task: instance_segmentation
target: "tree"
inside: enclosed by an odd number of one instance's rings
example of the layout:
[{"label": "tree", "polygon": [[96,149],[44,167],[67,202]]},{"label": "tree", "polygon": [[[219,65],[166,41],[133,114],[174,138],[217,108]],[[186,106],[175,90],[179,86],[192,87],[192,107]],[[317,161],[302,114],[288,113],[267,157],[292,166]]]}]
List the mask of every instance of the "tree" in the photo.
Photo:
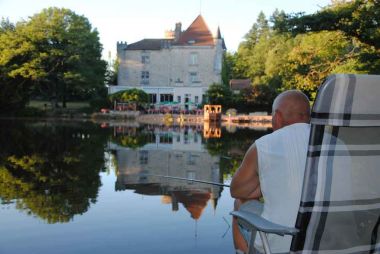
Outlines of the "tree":
[{"label": "tree", "polygon": [[[0,61],[0,113],[7,112],[15,111],[20,109],[24,107],[28,100],[29,96],[28,89],[29,85],[27,81],[20,78],[12,79],[7,74],[9,71],[9,66],[2,65]],[[0,23],[0,49],[1,47],[6,45],[1,43],[3,42],[5,37],[14,32],[16,26],[8,20],[3,18]],[[0,55],[5,52],[0,51]]]},{"label": "tree", "polygon": [[326,31],[322,32],[302,35],[298,35],[294,40],[294,46],[288,55],[286,64],[282,66],[283,80],[283,88],[288,89],[299,89],[305,92],[312,99],[314,99],[318,88],[321,85],[328,75],[335,73],[368,73],[368,70],[362,68],[363,64],[360,57],[361,52],[364,50],[363,45],[352,39],[348,38],[341,32],[331,32]]},{"label": "tree", "polygon": [[5,33],[0,39],[0,66],[4,68],[8,78],[31,84],[35,93],[45,95],[52,100],[53,106],[57,106],[57,99],[61,100],[64,108],[68,98],[73,97],[88,98],[100,88],[104,87],[104,76],[106,64],[101,58],[102,47],[99,41],[98,32],[92,28],[87,18],[78,15],[68,9],[48,8],[33,16],[29,20],[17,23],[14,31]]},{"label": "tree", "polygon": [[223,106],[223,107],[227,107],[230,105],[232,96],[231,90],[226,86],[222,84],[214,83],[207,89],[206,96],[208,99],[208,103],[213,104],[219,104]]},{"label": "tree", "polygon": [[107,69],[105,75],[105,84],[108,85],[117,85],[117,78],[118,74],[119,62],[118,60],[112,60],[111,62],[107,64]]},{"label": "tree", "polygon": [[8,31],[13,31],[15,30],[15,26],[11,21],[10,23],[9,19],[2,18],[0,24],[0,34],[3,33],[7,32]]},{"label": "tree", "polygon": [[223,85],[228,86],[229,86],[229,81],[234,78],[236,78],[236,77],[234,73],[234,67],[236,60],[236,54],[231,54],[233,53],[226,52],[223,57],[222,67],[222,71],[221,75],[222,77],[222,81]]},{"label": "tree", "polygon": [[355,0],[351,1],[334,1],[332,5],[314,14],[306,15],[302,13],[292,14],[286,15],[286,18],[276,20],[274,28],[282,32],[288,31],[294,34],[323,31],[325,30],[332,31],[341,31],[348,36],[356,38],[363,43],[373,46],[378,50],[380,49],[380,4],[379,0]]},{"label": "tree", "polygon": [[[232,69],[232,76],[236,78],[249,78],[253,84],[252,88],[232,97],[232,106],[242,112],[242,108],[250,110],[269,110],[274,97],[280,92],[286,89],[298,89],[303,91],[313,100],[319,87],[328,75],[335,73],[351,73],[374,74],[380,73],[380,51],[377,45],[380,40],[373,40],[379,33],[380,4],[373,0],[358,0],[354,1],[337,1],[316,14],[310,15],[296,14],[292,16],[276,10],[270,18],[270,22],[266,20],[265,16],[261,13],[241,44],[236,54],[229,58]],[[361,30],[362,36],[358,33],[351,34]],[[330,19],[328,15],[336,18]],[[350,28],[356,30],[350,32]]]},{"label": "tree", "polygon": [[265,56],[266,52],[270,46],[269,42],[271,35],[271,30],[269,26],[268,21],[265,16],[261,11],[256,21],[253,25],[249,32],[245,35],[245,39],[239,46],[237,54],[237,58],[234,71],[239,78],[250,78],[253,83],[259,83],[260,76],[264,75],[264,70]]},{"label": "tree", "polygon": [[120,91],[109,96],[109,100],[110,99],[112,103],[117,102],[130,103],[134,105],[134,110],[136,110],[136,107],[141,106],[148,102],[148,94],[142,90],[134,88],[133,89],[123,90],[125,91]]}]

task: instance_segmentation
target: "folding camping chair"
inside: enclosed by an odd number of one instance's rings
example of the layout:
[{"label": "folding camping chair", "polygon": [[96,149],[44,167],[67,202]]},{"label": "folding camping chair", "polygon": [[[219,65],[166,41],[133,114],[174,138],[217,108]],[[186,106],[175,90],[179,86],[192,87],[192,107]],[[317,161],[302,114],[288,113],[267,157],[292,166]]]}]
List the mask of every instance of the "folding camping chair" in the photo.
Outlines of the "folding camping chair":
[{"label": "folding camping chair", "polygon": [[[230,214],[237,217],[239,222],[251,232],[258,231],[260,235],[265,253],[271,253],[266,234],[293,235],[289,253],[380,253],[380,101],[380,76],[374,75],[350,75],[341,74],[330,76],[320,88],[312,110],[311,129],[303,187],[295,228],[284,227],[270,222],[253,213],[235,211]],[[254,253],[255,234],[251,233],[251,240],[249,244],[249,253]]]}]

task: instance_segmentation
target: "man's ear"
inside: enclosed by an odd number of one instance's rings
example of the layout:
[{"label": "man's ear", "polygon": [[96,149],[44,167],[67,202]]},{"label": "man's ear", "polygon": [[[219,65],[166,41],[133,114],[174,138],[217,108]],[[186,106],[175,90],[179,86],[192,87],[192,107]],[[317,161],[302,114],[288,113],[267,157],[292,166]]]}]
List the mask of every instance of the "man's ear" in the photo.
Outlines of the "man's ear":
[{"label": "man's ear", "polygon": [[277,129],[279,129],[283,127],[285,123],[284,122],[284,117],[283,113],[279,110],[276,110],[276,114],[275,115],[276,119],[275,119],[276,121]]}]

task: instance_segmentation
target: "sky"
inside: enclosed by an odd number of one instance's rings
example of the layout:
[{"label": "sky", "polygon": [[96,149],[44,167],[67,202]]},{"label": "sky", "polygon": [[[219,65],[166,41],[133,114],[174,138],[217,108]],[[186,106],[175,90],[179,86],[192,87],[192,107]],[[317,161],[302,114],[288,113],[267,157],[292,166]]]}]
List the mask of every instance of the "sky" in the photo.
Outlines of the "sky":
[{"label": "sky", "polygon": [[116,43],[123,40],[129,44],[145,38],[164,38],[164,30],[173,30],[176,22],[181,22],[184,31],[200,13],[203,16],[211,32],[215,33],[219,25],[228,51],[233,52],[237,50],[239,44],[255,22],[261,10],[268,18],[276,9],[283,10],[287,13],[303,12],[308,13],[314,13],[330,3],[330,0],[213,0],[0,0],[0,17],[8,18],[13,22],[27,19],[45,8],[52,7],[62,7],[70,9],[77,14],[86,16],[94,28],[98,29],[100,40],[103,46],[103,59],[116,58]]}]

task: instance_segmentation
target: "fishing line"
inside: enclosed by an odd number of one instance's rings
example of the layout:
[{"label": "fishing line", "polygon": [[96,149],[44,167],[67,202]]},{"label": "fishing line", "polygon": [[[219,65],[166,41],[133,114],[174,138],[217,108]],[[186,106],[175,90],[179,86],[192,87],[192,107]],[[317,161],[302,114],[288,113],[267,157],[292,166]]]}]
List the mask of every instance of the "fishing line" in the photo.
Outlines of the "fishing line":
[{"label": "fishing line", "polygon": [[170,176],[154,174],[144,174],[144,176],[153,176],[165,178],[179,180],[187,181],[191,182],[195,182],[209,184],[219,186],[225,187],[229,187],[231,186],[223,183],[219,183],[208,181],[199,180],[195,179],[184,178],[180,177]]}]

